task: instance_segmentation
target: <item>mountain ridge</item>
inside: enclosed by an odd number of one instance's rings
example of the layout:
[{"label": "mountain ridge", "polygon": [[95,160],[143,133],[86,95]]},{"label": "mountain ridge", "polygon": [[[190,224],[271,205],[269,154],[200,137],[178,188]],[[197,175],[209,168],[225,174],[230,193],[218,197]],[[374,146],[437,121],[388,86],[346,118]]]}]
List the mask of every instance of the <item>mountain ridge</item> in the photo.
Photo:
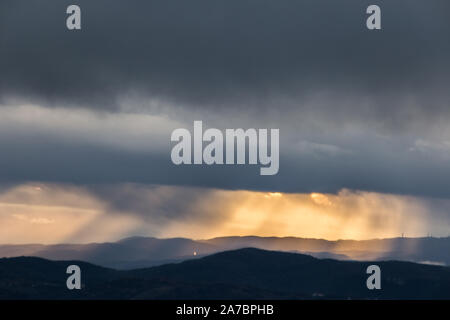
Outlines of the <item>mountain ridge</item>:
[{"label": "mountain ridge", "polygon": [[29,256],[35,256],[55,260],[80,260],[111,268],[128,269],[147,267],[201,257],[218,252],[250,247],[271,250],[304,253],[319,257],[327,257],[344,260],[376,260],[389,259],[450,265],[450,238],[397,238],[362,240],[331,240],[289,237],[265,237],[251,236],[219,237],[210,239],[196,240],[185,238],[169,238],[163,239],[139,236],[125,238],[115,242],[79,244],[61,244],[43,245],[39,244],[21,245],[0,245],[0,257]]}]

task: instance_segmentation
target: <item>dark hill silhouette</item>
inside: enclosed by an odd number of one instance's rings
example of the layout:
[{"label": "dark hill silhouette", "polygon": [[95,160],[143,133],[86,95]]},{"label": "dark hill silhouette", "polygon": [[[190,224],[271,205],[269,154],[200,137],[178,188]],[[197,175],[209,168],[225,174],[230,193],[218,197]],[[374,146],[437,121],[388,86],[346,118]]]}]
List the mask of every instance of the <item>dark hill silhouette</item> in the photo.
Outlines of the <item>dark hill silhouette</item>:
[{"label": "dark hill silhouette", "polygon": [[[382,290],[367,290],[366,285],[367,275],[365,271],[370,262],[339,261],[328,259],[321,260],[306,255],[247,248],[214,254],[203,258],[172,264],[149,268],[126,271],[117,271],[79,262],[50,261],[37,258],[18,258],[0,259],[0,298],[5,299],[191,299],[313,299],[321,298],[330,299],[450,299],[450,268],[405,262],[389,261],[377,262],[382,271]],[[79,264],[82,270],[83,289],[78,291],[70,291],[65,288],[66,275],[65,268],[70,264]]]},{"label": "dark hill silhouette", "polygon": [[77,294],[71,291],[66,288],[66,280],[68,276],[66,273],[67,266],[74,264],[78,265],[82,270],[82,275],[85,283],[92,285],[97,285],[117,276],[117,271],[97,266],[87,263],[79,261],[51,261],[40,258],[30,257],[19,257],[17,258],[6,258],[0,259],[0,299],[44,299],[48,298],[59,299],[68,299],[77,298]]}]

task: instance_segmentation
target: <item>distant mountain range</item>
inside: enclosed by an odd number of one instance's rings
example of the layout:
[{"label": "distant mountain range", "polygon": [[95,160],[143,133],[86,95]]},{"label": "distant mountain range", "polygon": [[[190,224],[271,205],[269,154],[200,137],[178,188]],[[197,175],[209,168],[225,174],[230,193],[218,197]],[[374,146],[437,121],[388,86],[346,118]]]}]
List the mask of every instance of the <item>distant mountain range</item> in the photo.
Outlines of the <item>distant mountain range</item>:
[{"label": "distant mountain range", "polygon": [[[370,262],[340,261],[328,259],[319,259],[306,255],[246,248],[216,254],[179,263],[134,270],[118,271],[93,265],[85,262],[69,261],[50,261],[39,258],[21,257],[0,259],[0,299],[350,299],[450,299],[450,267],[445,267],[394,261],[378,262],[382,272],[381,290],[368,290],[366,286],[366,269]],[[66,269],[69,264],[78,264],[82,271],[82,289],[69,291],[66,287]]]},{"label": "distant mountain range", "polygon": [[318,239],[309,239],[290,237],[261,237],[250,236],[246,237],[226,237],[203,240],[194,240],[182,238],[161,239],[145,237],[134,237],[111,243],[69,244],[45,245],[38,244],[22,245],[0,245],[0,257],[34,256],[52,260],[79,260],[107,267],[118,269],[129,269],[149,267],[201,257],[219,252],[251,247],[269,250],[303,253],[320,258],[329,258],[341,260],[376,260],[396,260],[443,265],[450,265],[450,238],[401,238],[366,240],[362,241],[348,240],[329,241]]}]

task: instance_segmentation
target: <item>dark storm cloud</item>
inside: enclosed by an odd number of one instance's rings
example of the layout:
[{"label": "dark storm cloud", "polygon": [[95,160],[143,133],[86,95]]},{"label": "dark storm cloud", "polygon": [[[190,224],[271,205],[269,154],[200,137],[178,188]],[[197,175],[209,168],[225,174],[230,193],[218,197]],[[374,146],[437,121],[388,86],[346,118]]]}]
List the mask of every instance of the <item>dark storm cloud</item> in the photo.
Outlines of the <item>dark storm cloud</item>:
[{"label": "dark storm cloud", "polygon": [[[35,180],[86,184],[134,182],[146,184],[192,185],[217,188],[273,190],[296,192],[336,192],[342,188],[443,197],[450,197],[449,131],[450,36],[450,3],[446,0],[420,1],[408,0],[376,1],[382,8],[382,31],[369,31],[365,28],[366,8],[372,1],[345,0],[335,1],[262,0],[120,1],[43,1],[3,0],[0,4],[0,103],[2,120],[0,130],[0,180],[5,183]],[[204,166],[174,166],[170,161],[170,130],[160,133],[159,148],[125,148],[134,141],[128,137],[116,145],[104,136],[114,133],[116,138],[133,131],[135,119],[123,128],[120,123],[124,109],[149,114],[166,114],[173,120],[191,126],[194,119],[209,119],[207,125],[226,128],[248,127],[263,128],[270,124],[281,131],[280,173],[276,176],[261,177],[257,166],[208,167]],[[67,31],[65,25],[67,5],[76,3],[82,8],[82,31]],[[104,122],[91,115],[75,117],[80,107],[102,111],[106,114],[117,114],[119,118],[98,137]],[[13,111],[14,107],[27,103],[38,105],[44,108],[71,108],[71,114],[45,112]],[[122,199],[117,196],[114,206],[123,207]],[[155,106],[148,102],[153,99],[163,103]]]},{"label": "dark storm cloud", "polygon": [[[274,176],[259,176],[259,166],[176,166],[171,163],[169,145],[161,154],[149,152],[131,152],[79,143],[65,143],[56,139],[27,138],[13,139],[9,142],[1,141],[2,153],[0,160],[0,176],[3,183],[28,181],[66,182],[92,186],[92,190],[98,190],[99,195],[110,199],[118,211],[133,202],[134,210],[145,210],[145,202],[139,200],[140,195],[124,192],[115,194],[102,191],[99,185],[118,184],[125,182],[134,182],[144,184],[160,184],[188,186],[199,186],[209,188],[240,189],[307,193],[312,192],[337,192],[343,188],[400,194],[442,197],[450,197],[449,179],[450,165],[449,158],[441,158],[429,153],[418,153],[406,150],[390,145],[378,145],[373,141],[368,142],[368,146],[361,146],[356,152],[333,155],[329,153],[293,153],[288,146],[280,157],[280,172]],[[174,206],[182,206],[184,202],[178,194],[174,199]],[[169,207],[164,215],[171,214]],[[189,198],[188,193],[182,195]]]},{"label": "dark storm cloud", "polygon": [[[441,95],[444,88],[435,85],[449,79],[450,27],[447,13],[450,7],[446,0],[420,1],[377,1],[382,6],[383,32],[370,32],[365,27],[365,10],[371,2],[350,0],[332,1],[263,0],[223,1],[216,0],[168,1],[75,1],[82,8],[82,32],[71,32],[65,29],[65,8],[74,1],[16,1],[3,1],[0,29],[0,95],[3,99],[13,96],[61,105],[81,105],[92,108],[115,108],[117,96],[132,90],[144,96],[155,96],[196,107],[232,107],[244,103],[251,108],[271,95],[280,95],[299,98],[317,90],[352,90],[351,95],[368,95],[375,99],[387,94],[404,94],[422,92],[419,97]],[[375,106],[377,112],[386,112],[384,106]],[[436,102],[426,107],[442,109]],[[259,103],[258,108],[269,108]]]}]

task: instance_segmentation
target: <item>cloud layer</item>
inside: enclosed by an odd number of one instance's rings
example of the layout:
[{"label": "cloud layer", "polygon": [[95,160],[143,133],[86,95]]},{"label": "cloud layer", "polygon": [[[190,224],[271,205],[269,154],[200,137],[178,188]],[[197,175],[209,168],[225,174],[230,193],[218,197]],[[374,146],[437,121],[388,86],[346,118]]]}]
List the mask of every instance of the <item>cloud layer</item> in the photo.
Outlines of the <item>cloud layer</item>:
[{"label": "cloud layer", "polygon": [[[44,181],[82,185],[128,183],[186,185],[205,187],[305,193],[315,192],[334,193],[347,189],[422,196],[450,197],[450,134],[449,125],[450,41],[449,2],[445,0],[423,1],[380,1],[383,31],[373,33],[365,28],[367,1],[344,0],[298,1],[293,0],[271,1],[249,0],[216,1],[204,0],[182,1],[77,1],[82,10],[82,31],[72,32],[65,29],[65,9],[71,2],[5,0],[0,6],[0,183],[18,184],[28,181]],[[203,120],[207,126],[221,128],[280,128],[280,173],[273,177],[259,177],[257,167],[174,167],[170,161],[170,132],[176,127],[191,128],[193,120]]]}]

